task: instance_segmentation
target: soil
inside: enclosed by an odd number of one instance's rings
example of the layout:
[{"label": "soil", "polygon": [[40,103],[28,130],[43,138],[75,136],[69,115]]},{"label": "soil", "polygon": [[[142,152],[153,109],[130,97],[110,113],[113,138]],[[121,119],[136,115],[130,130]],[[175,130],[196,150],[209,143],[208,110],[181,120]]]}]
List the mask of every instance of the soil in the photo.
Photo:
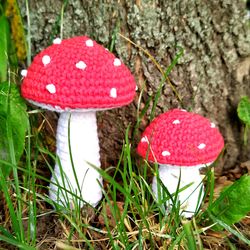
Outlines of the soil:
[{"label": "soil", "polygon": [[[67,243],[67,235],[69,235],[71,225],[60,218],[58,214],[54,213],[52,208],[43,202],[39,202],[37,207],[39,216],[37,218],[37,248],[41,250],[64,249]],[[236,245],[237,249],[248,250],[248,246],[241,242],[232,235],[225,231],[219,232],[208,230],[205,234],[201,234],[201,237],[204,249],[229,249],[228,244],[228,240],[229,240]],[[216,180],[215,185],[214,196],[217,197],[222,189],[226,186],[231,184],[238,179],[244,174],[250,174],[250,161],[248,161],[236,166],[233,170],[223,170],[222,168],[215,169]],[[82,212],[85,219],[89,224],[102,230],[105,230],[105,226],[104,219],[101,214],[97,213],[95,214],[91,208],[85,208]],[[87,237],[95,240],[93,244],[94,249],[108,249],[108,236],[94,231],[88,230]],[[4,223],[5,228],[10,230],[11,225],[9,224],[8,213],[4,199],[0,199],[0,224]],[[249,238],[250,236],[250,221],[249,217],[247,217],[236,225],[239,231]],[[85,244],[80,240],[78,235],[75,231],[71,238],[75,243],[71,244],[78,249],[86,249]],[[107,203],[106,209],[109,220],[109,224],[112,229],[116,226],[115,222],[109,210],[109,206]],[[0,241],[0,249],[12,250],[18,249]],[[123,200],[119,201],[119,194],[117,204],[121,211],[123,208]],[[23,220],[24,229],[27,230],[27,220]],[[48,184],[40,180],[40,184],[45,186]],[[38,191],[42,193],[46,192],[44,188]],[[23,218],[27,217],[24,213]],[[206,202],[203,207],[206,208]],[[159,243],[157,237],[155,240]]]}]

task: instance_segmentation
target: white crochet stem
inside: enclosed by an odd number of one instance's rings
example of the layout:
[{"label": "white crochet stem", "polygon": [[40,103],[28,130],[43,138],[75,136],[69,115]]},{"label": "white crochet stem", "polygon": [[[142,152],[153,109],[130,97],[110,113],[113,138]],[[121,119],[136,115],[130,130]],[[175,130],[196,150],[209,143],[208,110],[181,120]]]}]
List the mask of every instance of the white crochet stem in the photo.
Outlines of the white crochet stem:
[{"label": "white crochet stem", "polygon": [[[56,163],[54,172],[51,181],[57,183],[64,188],[63,180],[64,180],[66,189],[81,197],[85,201],[93,206],[96,206],[102,197],[102,189],[100,183],[102,186],[102,178],[98,172],[92,166],[100,168],[99,142],[98,138],[96,120],[96,112],[63,112],[59,117],[57,131],[57,155],[60,160],[64,175],[62,176],[58,163]],[[76,200],[76,198],[57,186],[51,183],[49,195],[51,199],[64,206],[68,200],[73,205],[72,200]],[[69,146],[69,140],[68,136],[69,130],[68,126],[70,123],[70,147]],[[70,158],[70,149],[72,154],[73,164]],[[77,181],[74,174],[73,166],[76,174]],[[80,202],[81,208],[84,204],[84,202]]]},{"label": "white crochet stem", "polygon": [[[204,189],[201,176],[199,170],[200,167],[205,167],[205,165],[198,165],[194,167],[183,167],[168,165],[159,165],[159,177],[164,185],[172,195],[175,193],[177,188],[180,176],[181,174],[181,177],[179,189],[183,188],[192,183],[192,185],[186,188],[182,191],[179,190],[178,197],[179,202],[180,200],[181,207],[180,211],[183,216],[187,218],[192,217],[197,207],[199,207],[202,199],[204,195]],[[158,200],[164,197],[163,193],[164,191],[159,184],[159,188],[158,189],[157,180],[154,176],[152,184],[152,188],[155,195]],[[168,200],[166,204],[169,210],[171,210],[172,204],[171,200]],[[167,195],[165,192],[165,198]]]}]

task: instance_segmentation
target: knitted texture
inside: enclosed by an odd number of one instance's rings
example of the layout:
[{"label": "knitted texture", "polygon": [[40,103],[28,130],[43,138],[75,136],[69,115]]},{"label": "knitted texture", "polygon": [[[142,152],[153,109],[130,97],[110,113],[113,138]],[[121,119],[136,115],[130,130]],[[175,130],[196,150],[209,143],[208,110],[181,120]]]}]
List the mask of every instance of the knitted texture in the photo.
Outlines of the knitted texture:
[{"label": "knitted texture", "polygon": [[[178,193],[178,201],[180,201],[180,211],[182,215],[187,218],[192,217],[196,210],[197,206],[199,207],[202,201],[204,194],[204,188],[202,182],[202,178],[199,172],[199,168],[191,168],[193,167],[186,168],[174,167],[170,165],[159,165],[159,177],[163,184],[171,194],[175,194],[179,182],[179,189],[179,190],[184,189]],[[156,176],[154,176],[152,184],[152,188],[153,192],[159,201],[164,199],[164,193],[166,198],[167,195],[166,192],[157,182]],[[171,211],[172,202],[169,198],[166,203],[167,210]],[[179,180],[180,178],[180,184]]]},{"label": "knitted texture", "polygon": [[[64,174],[61,173],[60,168],[57,162],[55,168],[51,181],[58,184],[63,187],[65,182],[65,188],[81,198],[93,206],[96,206],[102,197],[102,178],[98,171],[91,166],[99,168],[100,164],[99,147],[95,112],[74,112],[71,114],[68,112],[64,112],[59,117],[57,131],[57,150],[56,152],[61,164]],[[70,194],[65,192],[62,188],[58,188],[58,186],[50,182],[50,190],[49,195],[51,199],[60,204],[65,206],[67,201],[75,200],[76,198]],[[69,140],[73,161],[73,163],[71,162],[69,150]],[[68,138],[68,132],[69,130],[68,126],[70,118],[70,138]],[[84,202],[80,202],[81,208],[84,204]],[[74,175],[73,166],[75,170],[76,176]],[[68,200],[64,198],[68,196]],[[77,184],[78,181],[79,187]]]},{"label": "knitted texture", "polygon": [[24,78],[23,82],[21,86],[21,90],[23,97],[29,100],[54,107],[57,109],[102,109],[118,107],[129,104],[134,98],[136,86],[134,78],[127,67],[117,58],[102,46],[85,36],[82,36],[64,40],[55,39],[53,44],[41,52],[36,56],[27,71],[21,71]]},{"label": "knitted texture", "polygon": [[192,166],[210,163],[214,161],[222,150],[224,146],[224,141],[218,129],[207,119],[197,114],[178,109],[174,109],[161,115],[154,119],[150,125],[146,129],[142,136],[141,140],[138,146],[137,151],[141,156],[150,161],[157,162],[161,164],[167,164],[183,166]]}]

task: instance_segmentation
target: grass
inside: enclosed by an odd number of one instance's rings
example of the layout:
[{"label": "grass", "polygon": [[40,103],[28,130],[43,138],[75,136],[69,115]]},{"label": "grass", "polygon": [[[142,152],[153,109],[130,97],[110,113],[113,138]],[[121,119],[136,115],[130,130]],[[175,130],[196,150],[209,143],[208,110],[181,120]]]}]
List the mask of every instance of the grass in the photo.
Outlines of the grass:
[{"label": "grass", "polygon": [[[214,224],[204,225],[200,219],[203,214],[202,210],[198,210],[196,216],[191,220],[187,220],[179,216],[180,205],[177,199],[166,190],[166,199],[172,199],[173,207],[167,215],[166,213],[165,202],[157,202],[150,185],[152,175],[158,175],[158,167],[142,160],[138,161],[138,157],[134,154],[135,142],[130,139],[129,134],[136,135],[141,120],[147,110],[138,113],[138,120],[134,123],[136,131],[132,131],[132,126],[128,127],[125,132],[124,142],[119,160],[117,165],[100,171],[105,183],[101,204],[96,208],[86,207],[82,211],[78,205],[80,197],[76,197],[73,210],[68,206],[63,208],[54,204],[47,196],[45,191],[49,182],[49,176],[46,178],[36,171],[44,165],[52,171],[54,162],[57,158],[42,143],[45,135],[35,129],[38,125],[35,118],[40,115],[40,111],[30,111],[30,124],[26,141],[25,154],[20,166],[15,162],[13,142],[11,134],[7,137],[12,155],[12,161],[8,163],[13,168],[13,176],[5,182],[0,169],[0,183],[4,194],[5,222],[0,228],[0,239],[5,242],[21,249],[35,249],[38,245],[42,249],[52,249],[55,244],[60,249],[163,249],[204,249],[202,239]],[[49,235],[38,235],[37,231],[41,218],[45,218],[49,215],[53,218],[54,228],[58,227],[61,233],[57,234],[55,239],[50,239]],[[207,197],[207,204],[212,203],[215,182],[213,168],[209,168],[205,178],[208,184],[205,191]],[[232,248],[233,243],[225,235],[221,235],[221,244]],[[236,230],[228,226],[227,231],[240,238],[247,244],[245,238]],[[66,188],[61,187],[62,194]],[[177,193],[182,191],[177,187]],[[72,190],[68,192],[72,195]]]},{"label": "grass", "polygon": [[[211,225],[204,225],[200,219],[202,213],[201,209],[192,220],[185,220],[179,216],[179,205],[177,200],[172,201],[175,205],[168,215],[165,212],[164,204],[157,202],[152,192],[150,184],[150,176],[157,174],[157,166],[152,166],[146,161],[137,162],[137,158],[133,153],[134,142],[129,141],[130,127],[128,127],[125,134],[124,143],[119,161],[116,166],[100,171],[105,181],[104,197],[101,203],[96,209],[90,208],[80,209],[76,201],[75,209],[71,211],[70,206],[62,209],[60,206],[52,207],[53,203],[48,199],[45,193],[41,193],[41,188],[46,189],[49,180],[34,171],[40,168],[39,156],[43,156],[48,168],[52,168],[49,162],[56,159],[49,151],[42,146],[39,137],[40,133],[28,133],[25,155],[26,161],[22,167],[18,167],[14,160],[10,164],[16,173],[6,182],[0,177],[0,183],[3,188],[5,201],[4,205],[6,212],[4,226],[0,227],[0,239],[5,242],[21,249],[35,249],[38,245],[42,247],[56,244],[61,249],[158,249],[203,249],[203,236],[209,232]],[[54,223],[58,224],[61,232],[55,239],[50,239],[49,235],[45,236],[38,235],[36,229],[40,227],[38,220],[46,218],[49,213],[54,219]],[[210,168],[205,178],[209,184],[206,188],[206,194],[210,194],[208,203],[213,201],[214,179],[213,168]],[[247,243],[238,231],[226,226],[228,232],[237,236]],[[220,235],[221,242],[225,247],[234,244],[230,241],[226,241],[226,235]],[[11,142],[11,136],[7,139]],[[32,117],[38,114],[31,114]]]},{"label": "grass", "polygon": [[[52,202],[47,195],[47,190],[56,157],[46,143],[46,135],[38,128],[48,123],[39,110],[28,111],[30,122],[26,140],[24,156],[19,164],[15,161],[15,152],[13,138],[10,127],[7,138],[11,155],[11,162],[3,162],[12,168],[12,175],[6,181],[0,167],[0,184],[2,191],[0,222],[0,249],[10,249],[10,246],[25,250],[40,249],[62,249],[66,250],[87,249],[174,249],[211,249],[218,246],[228,249],[238,249],[233,240],[235,236],[242,241],[240,247],[247,249],[249,241],[238,228],[225,225],[211,214],[205,212],[207,206],[211,205],[214,199],[215,179],[213,167],[209,167],[204,178],[206,184],[205,197],[200,197],[203,203],[200,210],[197,206],[197,211],[194,217],[188,220],[179,215],[181,205],[176,198],[181,190],[178,186],[175,195],[169,193],[159,180],[159,188],[164,190],[165,198],[163,202],[158,201],[152,191],[150,183],[153,175],[158,176],[158,166],[141,159],[135,154],[136,140],[141,122],[151,107],[149,121],[155,117],[155,109],[164,84],[168,83],[182,107],[181,98],[168,79],[168,75],[183,53],[181,48],[172,63],[167,69],[163,70],[151,55],[146,51],[127,39],[151,58],[156,67],[162,74],[162,80],[156,94],[150,97],[141,111],[140,106],[141,97],[144,90],[140,91],[137,112],[137,120],[126,129],[124,141],[119,160],[116,166],[111,166],[104,170],[99,170],[104,180],[103,198],[100,204],[95,208],[86,205],[82,210],[79,206],[79,197],[75,194],[74,205],[75,209],[71,209],[70,202],[66,195],[64,199],[68,201],[68,206],[62,207]],[[64,1],[58,22],[61,38],[63,33],[63,13],[68,1]],[[28,65],[31,61],[30,46],[30,23],[28,20]],[[211,229],[216,223],[227,229],[222,232],[214,233]],[[118,22],[109,47],[113,50],[116,38],[118,34]],[[166,213],[165,200],[171,199],[173,205],[168,214]],[[64,175],[64,187],[59,187],[61,192],[65,194],[66,175]],[[37,117],[43,117],[41,123],[37,123]],[[26,0],[27,15],[29,18],[28,2]],[[68,190],[69,195],[74,194],[73,190]],[[7,127],[12,125],[8,122]]]}]

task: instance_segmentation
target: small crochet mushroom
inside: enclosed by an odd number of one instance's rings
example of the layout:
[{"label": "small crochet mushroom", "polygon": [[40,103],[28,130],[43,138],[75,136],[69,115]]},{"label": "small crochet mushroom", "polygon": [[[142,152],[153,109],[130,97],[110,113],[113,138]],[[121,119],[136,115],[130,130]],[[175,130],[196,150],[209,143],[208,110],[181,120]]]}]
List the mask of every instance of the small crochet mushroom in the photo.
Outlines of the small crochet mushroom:
[{"label": "small crochet mushroom", "polygon": [[[109,51],[86,36],[81,36],[65,40],[55,39],[53,44],[38,54],[34,59],[28,70],[23,70],[21,73],[24,78],[21,87],[22,96],[32,103],[43,108],[60,113],[57,131],[57,148],[56,152],[66,177],[64,181],[67,189],[81,197],[85,202],[81,202],[81,207],[86,202],[96,207],[102,196],[102,178],[98,171],[93,166],[100,168],[100,163],[99,146],[96,119],[96,111],[110,109],[123,106],[131,103],[134,97],[136,86],[134,78],[127,67]],[[68,195],[70,201],[76,198],[64,192],[51,182],[49,194],[51,199],[64,206]],[[64,186],[59,165],[56,163],[54,174],[51,180],[55,183]],[[70,154],[71,149],[75,175],[73,171]]]},{"label": "small crochet mushroom", "polygon": [[[148,160],[159,164],[159,177],[163,184],[168,189],[171,194],[175,193],[180,178],[180,188],[188,187],[181,192],[180,190],[178,199],[181,204],[181,209],[183,216],[188,217],[192,216],[198,206],[199,194],[203,194],[203,189],[202,179],[199,172],[199,168],[207,166],[214,162],[224,147],[224,140],[216,126],[207,119],[197,114],[178,109],[174,109],[155,118],[150,125],[146,128],[138,145],[137,152],[143,157]],[[162,188],[158,188],[156,177],[153,177],[152,189],[158,200],[162,199],[163,192]],[[171,207],[171,201],[167,201],[167,206]],[[191,184],[191,186],[186,186]]]}]

